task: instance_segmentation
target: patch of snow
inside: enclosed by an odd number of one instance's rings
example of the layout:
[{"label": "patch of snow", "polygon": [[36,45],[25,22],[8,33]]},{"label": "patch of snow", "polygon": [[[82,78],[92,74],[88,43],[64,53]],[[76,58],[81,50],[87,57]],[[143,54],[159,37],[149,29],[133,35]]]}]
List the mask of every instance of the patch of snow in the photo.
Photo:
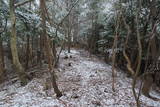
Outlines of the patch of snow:
[{"label": "patch of snow", "polygon": [[[63,51],[60,57],[60,62],[59,69],[56,73],[58,77],[57,83],[60,89],[64,95],[60,99],[56,99],[54,91],[51,96],[47,96],[44,90],[44,81],[47,75],[41,75],[44,77],[39,78],[35,78],[24,87],[20,87],[19,81],[13,84],[9,85],[0,86],[1,89],[0,94],[0,107],[29,107],[84,107],[121,107],[137,107],[133,96],[131,82],[132,84],[132,79],[126,77],[124,73],[117,71],[116,74],[117,74],[115,86],[116,92],[112,92],[112,73],[111,66],[107,65],[102,61],[93,56],[89,57],[89,55],[85,50],[80,50],[72,49],[70,54],[65,51]],[[140,99],[142,107],[150,107],[148,106],[156,107],[160,107],[160,103],[152,100],[142,95]],[[70,55],[73,57],[67,59],[63,59],[65,55]],[[153,95],[158,97],[157,93],[152,93]],[[72,63],[69,67],[68,63]],[[138,89],[135,90],[138,91]]]}]

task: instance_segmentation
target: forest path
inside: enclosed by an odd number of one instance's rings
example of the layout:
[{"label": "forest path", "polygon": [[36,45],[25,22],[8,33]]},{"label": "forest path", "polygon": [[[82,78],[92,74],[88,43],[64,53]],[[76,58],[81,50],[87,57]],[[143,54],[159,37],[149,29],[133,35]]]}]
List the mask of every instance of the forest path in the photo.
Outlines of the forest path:
[{"label": "forest path", "polygon": [[[56,70],[57,78],[58,76],[57,82],[60,89],[64,95],[60,99],[56,99],[55,94],[52,96],[47,96],[44,88],[45,80],[48,76],[45,65],[42,69],[33,69],[32,72],[36,72],[37,78],[35,78],[24,87],[20,87],[19,81],[9,85],[5,85],[6,83],[0,86],[1,89],[0,94],[0,107],[136,107],[134,98],[132,92],[131,88],[131,84],[132,80],[123,73],[119,71],[117,73],[116,82],[115,84],[116,92],[112,92],[112,75],[111,66],[106,64],[93,55],[91,57],[87,51],[83,50],[72,49],[70,54],[64,51],[62,53],[60,57],[59,66]],[[142,107],[160,107],[160,102],[156,102],[141,95],[141,101]]]},{"label": "forest path", "polygon": [[[86,51],[73,49],[70,54],[68,54],[62,53],[60,61],[60,67],[59,67],[63,73],[59,72],[62,77],[59,78],[59,81],[65,81],[58,83],[61,85],[62,89],[66,95],[64,99],[64,100],[67,99],[71,104],[75,105],[79,105],[79,107],[98,107],[96,106],[105,107],[134,107],[136,106],[134,98],[132,92],[131,87],[132,80],[131,78],[127,78],[126,74],[120,71],[117,72],[116,82],[115,84],[116,92],[112,92],[112,73],[111,66],[107,64],[103,61],[98,59],[98,58],[92,54],[90,58],[90,54]],[[144,107],[149,107],[151,106],[156,107],[160,107],[160,103],[152,101],[146,97],[142,96],[141,98],[141,102]],[[64,59],[67,55],[69,59]],[[68,65],[71,64],[71,66]]]}]

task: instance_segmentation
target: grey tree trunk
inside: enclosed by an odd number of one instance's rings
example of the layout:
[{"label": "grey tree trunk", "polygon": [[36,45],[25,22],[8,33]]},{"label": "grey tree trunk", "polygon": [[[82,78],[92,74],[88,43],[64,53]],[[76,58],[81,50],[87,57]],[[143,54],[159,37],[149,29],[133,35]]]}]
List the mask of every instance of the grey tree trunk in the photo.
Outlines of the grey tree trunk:
[{"label": "grey tree trunk", "polygon": [[16,0],[10,0],[10,11],[11,25],[11,31],[10,40],[10,44],[12,56],[13,65],[20,79],[21,83],[21,85],[26,85],[28,81],[28,76],[25,72],[19,60],[17,48],[17,44],[16,46],[17,42],[16,27],[16,21],[15,12],[14,1]]}]

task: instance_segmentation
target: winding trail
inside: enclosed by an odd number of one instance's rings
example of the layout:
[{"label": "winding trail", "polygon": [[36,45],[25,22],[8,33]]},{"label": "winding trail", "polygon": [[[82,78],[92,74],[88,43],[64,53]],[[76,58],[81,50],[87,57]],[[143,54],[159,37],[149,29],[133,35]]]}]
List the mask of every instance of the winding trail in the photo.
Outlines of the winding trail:
[{"label": "winding trail", "polygon": [[[90,56],[87,51],[81,50],[72,49],[70,54],[63,52],[60,57],[59,66],[56,70],[57,78],[58,76],[57,82],[61,91],[65,94],[60,99],[56,99],[54,92],[53,91],[54,96],[47,96],[44,90],[44,81],[47,76],[46,69],[46,65],[41,69],[34,69],[35,73],[36,71],[37,78],[34,78],[29,84],[24,87],[19,87],[19,81],[11,85],[0,86],[3,89],[0,92],[0,107],[136,107],[135,101],[132,92],[131,88],[131,84],[132,80],[125,75],[127,74],[120,72],[122,71],[117,71],[116,84],[115,83],[116,88],[116,92],[112,92],[112,75],[111,66],[100,60],[94,56],[88,57]],[[141,101],[142,107],[160,107],[160,102],[156,102],[151,100],[147,98],[142,95],[140,99]],[[159,95],[154,93],[153,93],[155,95]],[[66,55],[68,58],[66,59]]]}]

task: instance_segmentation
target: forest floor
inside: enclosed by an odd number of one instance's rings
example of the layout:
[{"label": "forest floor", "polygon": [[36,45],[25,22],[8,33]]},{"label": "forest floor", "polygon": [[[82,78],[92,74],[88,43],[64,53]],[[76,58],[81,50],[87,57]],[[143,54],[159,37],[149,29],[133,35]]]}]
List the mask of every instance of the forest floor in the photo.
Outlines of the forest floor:
[{"label": "forest floor", "polygon": [[[19,81],[13,81],[15,78],[0,85],[0,107],[136,107],[135,101],[132,92],[131,87],[132,79],[128,78],[126,74],[118,70],[117,69],[117,74],[115,86],[115,92],[112,91],[112,75],[111,66],[107,64],[93,55],[90,56],[88,52],[81,50],[72,49],[70,54],[67,54],[67,52],[63,51],[60,57],[59,66],[56,70],[57,78],[57,82],[60,89],[64,94],[61,98],[57,99],[52,89],[50,94],[47,95],[44,89],[45,84],[45,80],[48,76],[46,66],[42,67],[41,69],[35,68],[31,69],[32,72],[36,72],[36,77],[25,86],[21,88]],[[153,101],[142,95],[141,94],[140,100],[142,107],[160,107],[160,102]],[[152,95],[160,98],[160,94],[156,93],[153,90]],[[64,57],[68,56],[68,58]]]}]

